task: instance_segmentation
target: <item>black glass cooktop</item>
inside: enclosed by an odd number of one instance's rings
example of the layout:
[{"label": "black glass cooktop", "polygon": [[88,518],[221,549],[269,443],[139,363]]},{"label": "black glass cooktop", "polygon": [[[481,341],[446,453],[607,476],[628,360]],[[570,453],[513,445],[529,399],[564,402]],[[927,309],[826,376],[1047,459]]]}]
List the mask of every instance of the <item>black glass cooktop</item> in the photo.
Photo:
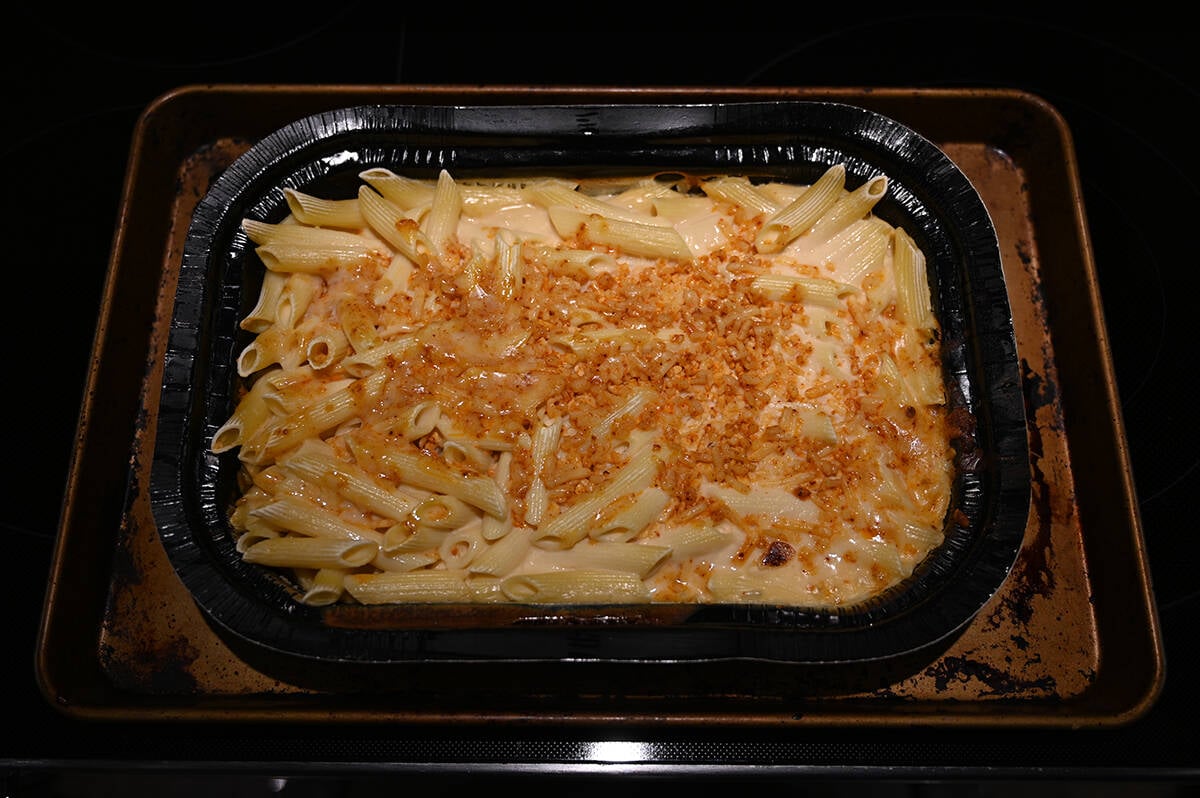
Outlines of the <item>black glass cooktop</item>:
[{"label": "black glass cooktop", "polygon": [[[1194,118],[1200,102],[1191,33],[1174,18],[1048,18],[1002,11],[945,14],[895,8],[883,15],[815,13],[752,30],[531,31],[515,25],[459,30],[441,24],[406,26],[401,10],[382,19],[354,2],[322,18],[221,15],[223,25],[184,29],[159,20],[113,33],[47,6],[19,11],[2,49],[7,104],[3,134],[8,340],[3,534],[9,576],[9,676],[3,697],[12,728],[48,730],[0,743],[0,758],[12,766],[181,761],[198,768],[271,767],[328,771],[455,768],[581,771],[606,764],[695,773],[707,766],[728,774],[767,765],[777,773],[899,777],[979,773],[1188,777],[1197,771],[1194,728],[1200,697],[1193,639],[1200,605],[1193,555],[1192,498],[1200,484],[1200,426],[1194,419],[1195,303],[1200,281],[1194,234],[1200,189]],[[816,735],[810,732],[582,730],[339,729],[335,731],[81,724],[55,713],[38,694],[32,665],[38,622],[133,129],[147,103],[175,87],[205,83],[446,84],[1017,88],[1038,94],[1061,112],[1072,130],[1167,658],[1166,690],[1149,715],[1130,727],[1100,732],[903,732],[868,730]],[[627,746],[616,760],[603,752],[618,742]]]}]

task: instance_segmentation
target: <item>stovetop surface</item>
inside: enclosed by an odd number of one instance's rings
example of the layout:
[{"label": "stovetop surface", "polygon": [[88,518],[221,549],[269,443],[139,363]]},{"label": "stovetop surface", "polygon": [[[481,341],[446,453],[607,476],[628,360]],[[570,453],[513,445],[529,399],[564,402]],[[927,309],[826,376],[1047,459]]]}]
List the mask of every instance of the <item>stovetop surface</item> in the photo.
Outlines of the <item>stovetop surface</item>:
[{"label": "stovetop surface", "polygon": [[[332,769],[368,762],[379,769],[595,767],[615,762],[681,771],[707,765],[727,773],[770,764],[790,773],[920,775],[989,772],[1135,773],[1176,779],[1196,772],[1194,721],[1200,702],[1193,636],[1200,604],[1194,561],[1192,498],[1200,482],[1200,425],[1193,420],[1198,271],[1194,215],[1200,207],[1200,170],[1193,119],[1200,103],[1191,34],[1170,17],[1058,19],[1006,12],[893,12],[879,16],[809,12],[806,20],[749,30],[545,31],[405,25],[402,13],[367,23],[368,6],[349,2],[339,13],[272,24],[269,15],[189,31],[151,20],[113,34],[78,17],[65,22],[51,6],[20,11],[3,52],[7,106],[3,134],[6,221],[10,348],[5,410],[9,418],[1,532],[8,553],[13,648],[5,699],[14,727],[50,730],[4,742],[4,758],[13,765],[160,762],[180,758],[199,768],[237,761]],[[1129,728],[1094,733],[869,731],[850,736],[764,731],[650,733],[631,741],[612,740],[612,730],[557,732],[354,729],[331,737],[278,728],[230,731],[212,727],[103,727],[68,721],[46,706],[34,683],[32,653],[133,128],[149,101],[176,87],[208,83],[441,84],[1018,88],[1040,95],[1060,111],[1072,129],[1168,664],[1166,690],[1150,714]],[[617,741],[627,746],[615,760],[603,752]]]}]

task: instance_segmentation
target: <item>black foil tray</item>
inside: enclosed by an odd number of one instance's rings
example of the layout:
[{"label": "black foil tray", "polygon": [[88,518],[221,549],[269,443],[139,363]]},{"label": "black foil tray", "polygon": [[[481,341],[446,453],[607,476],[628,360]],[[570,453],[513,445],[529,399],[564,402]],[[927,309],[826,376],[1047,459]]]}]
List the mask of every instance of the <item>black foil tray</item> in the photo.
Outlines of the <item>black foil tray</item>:
[{"label": "black foil tray", "polygon": [[[363,105],[332,110],[300,119],[259,140],[220,175],[194,211],[185,243],[165,352],[150,484],[150,507],[169,561],[205,616],[227,635],[267,652],[333,663],[393,663],[409,661],[623,661],[666,662],[739,659],[816,664],[881,660],[933,647],[966,626],[1004,583],[1021,547],[1030,509],[1031,473],[1024,398],[1008,296],[993,221],[970,181],[937,146],[892,118],[853,105],[820,101],[726,103],[518,105]],[[280,187],[289,186],[323,196],[351,196],[362,170],[375,166],[431,178],[444,166],[457,176],[541,174],[592,176],[668,171],[748,174],[809,183],[838,161],[846,164],[851,187],[881,172],[889,177],[889,193],[876,208],[877,215],[908,230],[927,253],[935,306],[942,328],[950,408],[973,422],[956,442],[958,468],[945,542],[902,584],[867,602],[835,610],[755,605],[661,605],[588,607],[497,605],[303,606],[295,600],[295,587],[272,571],[242,562],[225,517],[236,490],[236,456],[211,454],[206,444],[233,407],[237,378],[235,358],[245,342],[237,324],[257,297],[261,269],[239,224],[245,216],[277,222],[287,211]]]}]

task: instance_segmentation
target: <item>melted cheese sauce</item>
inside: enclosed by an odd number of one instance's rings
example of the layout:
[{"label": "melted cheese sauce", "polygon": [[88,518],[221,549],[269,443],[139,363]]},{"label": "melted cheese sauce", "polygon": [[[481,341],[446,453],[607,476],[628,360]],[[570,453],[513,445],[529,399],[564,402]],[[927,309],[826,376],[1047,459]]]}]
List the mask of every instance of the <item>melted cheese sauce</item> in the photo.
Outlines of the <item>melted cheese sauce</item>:
[{"label": "melted cheese sauce", "polygon": [[[466,183],[455,236],[422,260],[407,259],[366,223],[352,232],[374,243],[372,257],[320,272],[320,282],[272,370],[295,375],[296,397],[314,396],[333,382],[355,377],[337,363],[317,370],[296,354],[319,330],[341,330],[351,307],[370,323],[356,338],[378,342],[412,339],[379,364],[383,385],[354,415],[319,435],[338,459],[363,469],[378,486],[422,498],[380,451],[411,451],[500,486],[512,530],[535,530],[607,487],[643,446],[652,447],[655,467],[649,485],[665,504],[629,542],[668,551],[642,578],[646,600],[668,602],[765,602],[824,607],[853,603],[902,581],[941,541],[954,467],[941,392],[941,360],[936,331],[914,328],[899,317],[892,230],[868,213],[855,226],[882,232],[886,246],[870,258],[856,260],[847,235],[827,241],[801,235],[777,253],[760,253],[754,240],[766,217],[705,194],[696,178],[647,193],[643,183],[579,187],[590,197],[679,234],[689,257],[630,255],[618,245],[595,243],[586,228],[556,228],[545,207],[529,199],[474,204]],[[587,550],[609,542],[593,531],[636,498],[633,493],[588,515],[579,541],[567,546],[535,537],[503,575],[471,573],[471,559],[431,547],[417,569],[462,571],[482,586],[475,600],[510,600],[497,586],[501,577],[595,568]],[[233,516],[239,531],[267,493],[287,491],[382,535],[415,534],[413,519],[390,517],[347,500],[345,493],[288,475],[283,451],[271,462],[245,462],[247,492]],[[801,277],[840,287],[835,297],[765,291],[762,277]],[[437,407],[437,424],[415,438],[398,433],[398,414],[419,405]],[[559,430],[557,448],[539,465],[532,440],[544,424]],[[804,187],[770,183],[758,189],[780,208],[801,194]],[[605,257],[586,267],[564,265],[553,252],[589,250]],[[464,550],[474,557],[503,538],[476,535]],[[674,543],[688,527],[709,535],[693,549]],[[463,441],[484,457],[450,459],[450,448]],[[355,572],[407,569],[379,558]]]}]

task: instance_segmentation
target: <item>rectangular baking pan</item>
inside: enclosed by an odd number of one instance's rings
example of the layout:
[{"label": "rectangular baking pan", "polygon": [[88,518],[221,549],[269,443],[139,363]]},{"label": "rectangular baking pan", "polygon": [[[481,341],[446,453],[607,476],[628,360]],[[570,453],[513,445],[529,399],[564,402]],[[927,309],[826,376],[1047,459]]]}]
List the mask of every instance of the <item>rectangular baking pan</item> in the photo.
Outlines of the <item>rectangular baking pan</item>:
[{"label": "rectangular baking pan", "polygon": [[[1069,131],[1054,109],[1032,95],[1007,91],[713,89],[561,89],[362,86],[300,87],[209,86],[181,88],[149,105],[136,130],[39,638],[37,671],[46,699],[69,715],[110,719],[305,720],[438,722],[551,721],[828,725],[837,723],[1102,726],[1129,722],[1149,709],[1163,684],[1162,650]],[[979,189],[998,230],[1024,376],[1033,478],[1033,506],[1020,555],[1008,581],[968,628],[931,661],[892,660],[848,667],[778,663],[692,663],[681,669],[666,663],[487,663],[487,680],[469,663],[407,663],[384,671],[334,664],[302,668],[241,645],[207,623],[166,561],[148,506],[147,483],[163,348],[184,237],[192,209],[218,175],[256,140],[299,116],[361,103],[704,102],[776,99],[830,99],[869,108],[902,121],[941,146]],[[1089,480],[1075,481],[1072,463],[1089,462]],[[103,477],[127,473],[121,486]]]}]

